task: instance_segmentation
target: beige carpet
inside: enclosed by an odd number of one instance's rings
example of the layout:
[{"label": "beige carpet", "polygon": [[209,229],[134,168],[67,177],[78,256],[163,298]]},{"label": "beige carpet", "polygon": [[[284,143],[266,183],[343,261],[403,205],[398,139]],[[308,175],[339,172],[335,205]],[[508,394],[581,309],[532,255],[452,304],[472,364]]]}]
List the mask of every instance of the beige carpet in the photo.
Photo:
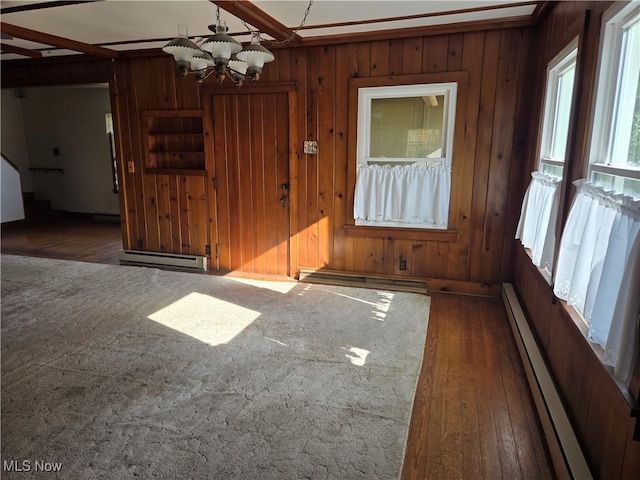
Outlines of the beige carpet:
[{"label": "beige carpet", "polygon": [[413,399],[423,353],[430,299],[425,295],[322,285],[242,280],[200,274],[3,255],[1,329],[2,379],[2,478],[122,479],[127,478],[190,479],[395,479],[400,476]]}]

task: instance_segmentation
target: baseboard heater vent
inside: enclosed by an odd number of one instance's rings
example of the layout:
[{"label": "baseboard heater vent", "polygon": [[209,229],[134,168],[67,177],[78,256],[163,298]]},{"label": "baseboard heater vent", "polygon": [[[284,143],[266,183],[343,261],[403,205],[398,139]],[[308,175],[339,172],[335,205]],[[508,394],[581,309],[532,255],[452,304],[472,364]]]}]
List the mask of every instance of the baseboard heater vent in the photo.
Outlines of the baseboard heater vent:
[{"label": "baseboard heater vent", "polygon": [[517,346],[524,365],[526,374],[545,435],[556,475],[559,480],[567,479],[584,480],[593,479],[590,471],[549,371],[514,290],[512,284],[504,283],[502,293],[503,299]]},{"label": "baseboard heater vent", "polygon": [[427,280],[411,279],[402,280],[395,277],[375,276],[361,275],[349,273],[326,270],[310,270],[300,269],[299,282],[359,287],[386,290],[402,291],[427,294]]},{"label": "baseboard heater vent", "polygon": [[121,250],[119,253],[119,259],[122,264],[150,266],[161,266],[177,268],[181,268],[207,271],[207,257],[203,256],[163,253],[143,251]]}]

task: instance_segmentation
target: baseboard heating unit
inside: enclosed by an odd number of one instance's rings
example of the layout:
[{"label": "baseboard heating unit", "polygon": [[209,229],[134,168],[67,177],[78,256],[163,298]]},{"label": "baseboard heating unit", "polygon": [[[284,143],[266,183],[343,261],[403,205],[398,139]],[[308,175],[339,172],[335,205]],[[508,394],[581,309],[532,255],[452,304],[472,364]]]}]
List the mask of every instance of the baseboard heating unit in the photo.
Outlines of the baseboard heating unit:
[{"label": "baseboard heating unit", "polygon": [[143,251],[121,250],[119,253],[119,261],[123,264],[134,265],[168,267],[207,271],[207,257],[203,256],[189,255]]},{"label": "baseboard heating unit", "polygon": [[313,283],[367,288],[410,292],[427,294],[427,281],[418,279],[399,279],[395,277],[376,276],[362,275],[350,273],[326,270],[314,270],[300,269],[299,281],[305,283]]},{"label": "baseboard heating unit", "polygon": [[546,438],[553,465],[558,479],[590,480],[592,476],[552,378],[512,285],[505,282],[502,291],[502,296],[514,336],[525,370],[532,394]]}]

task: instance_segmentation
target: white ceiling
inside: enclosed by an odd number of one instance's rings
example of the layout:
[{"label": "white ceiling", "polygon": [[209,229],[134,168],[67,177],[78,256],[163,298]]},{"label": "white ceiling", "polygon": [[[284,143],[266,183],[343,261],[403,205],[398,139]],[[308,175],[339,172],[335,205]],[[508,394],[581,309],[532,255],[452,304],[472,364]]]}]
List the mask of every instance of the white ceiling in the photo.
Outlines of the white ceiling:
[{"label": "white ceiling", "polygon": [[[208,0],[103,0],[22,11],[6,11],[11,8],[37,4],[41,7],[57,3],[53,1],[33,0],[16,1],[0,0],[1,22],[89,44],[99,45],[116,51],[159,48],[178,34],[178,24],[187,24],[189,34],[196,42],[209,36],[208,26],[216,22],[216,5]],[[314,0],[304,27],[297,34],[307,40],[334,35],[372,32],[494,19],[531,18],[536,7],[531,1],[521,0],[422,1],[412,0],[378,1],[359,0]],[[292,30],[299,26],[308,4],[308,0],[253,0],[252,4],[280,23]],[[40,51],[44,57],[73,54],[77,52],[17,38],[2,40],[2,44]],[[220,16],[229,28],[229,33],[242,43],[250,40],[247,30],[238,17],[221,8]],[[21,55],[3,52],[1,60],[25,58]],[[232,2],[227,8],[238,14]],[[269,35],[263,34],[265,40],[273,39]]]}]

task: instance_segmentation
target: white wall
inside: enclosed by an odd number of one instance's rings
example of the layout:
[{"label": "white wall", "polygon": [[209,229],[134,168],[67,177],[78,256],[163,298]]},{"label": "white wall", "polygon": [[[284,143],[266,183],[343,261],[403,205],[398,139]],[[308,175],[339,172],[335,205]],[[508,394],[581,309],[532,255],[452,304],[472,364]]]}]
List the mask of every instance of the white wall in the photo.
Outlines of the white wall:
[{"label": "white wall", "polygon": [[[73,212],[111,214],[119,214],[118,196],[113,191],[110,147],[105,125],[105,113],[110,112],[110,99],[108,87],[49,88],[27,89],[27,98],[22,100],[22,110],[29,162],[30,167],[62,168],[65,174],[40,172],[32,173],[33,190],[37,199],[50,201],[53,209]],[[54,147],[59,149],[59,157],[53,154]]]},{"label": "white wall", "polygon": [[2,157],[1,161],[0,180],[1,184],[0,189],[1,194],[0,199],[0,223],[25,219],[22,197],[22,191],[20,183],[20,173],[16,170]]},{"label": "white wall", "polygon": [[29,163],[22,108],[22,99],[15,97],[13,89],[2,89],[0,101],[1,101],[0,116],[1,122],[1,152],[19,169],[22,191],[27,192],[32,192],[33,190],[30,173],[28,169]]}]

